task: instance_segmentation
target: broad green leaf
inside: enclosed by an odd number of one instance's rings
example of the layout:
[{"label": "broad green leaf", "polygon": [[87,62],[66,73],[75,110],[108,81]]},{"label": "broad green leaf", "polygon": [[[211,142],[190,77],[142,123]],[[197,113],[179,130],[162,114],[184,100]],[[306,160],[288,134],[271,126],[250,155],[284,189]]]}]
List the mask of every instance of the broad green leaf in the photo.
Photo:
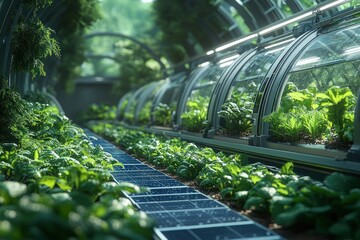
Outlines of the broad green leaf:
[{"label": "broad green leaf", "polygon": [[292,175],[295,173],[293,172],[294,164],[292,162],[288,162],[284,164],[281,168],[281,173],[287,175]]},{"label": "broad green leaf", "polygon": [[337,173],[335,172],[328,176],[324,181],[325,185],[330,188],[336,191],[343,192],[341,193],[346,193],[353,189],[358,188],[360,188],[360,179],[355,177],[349,176],[343,175],[345,174]]},{"label": "broad green leaf", "polygon": [[34,160],[38,160],[39,158],[39,151],[36,149],[34,152]]},{"label": "broad green leaf", "polygon": [[245,201],[248,196],[248,191],[239,191],[235,192],[234,196],[235,200],[238,200]]},{"label": "broad green leaf", "polygon": [[57,179],[56,177],[52,176],[44,176],[40,178],[38,182],[40,183],[38,184],[42,184],[47,186],[52,189],[53,189],[56,183]]},{"label": "broad green leaf", "polygon": [[246,209],[251,209],[260,210],[263,206],[265,202],[263,198],[259,197],[251,197],[245,202],[244,207]]},{"label": "broad green leaf", "polygon": [[301,216],[306,213],[308,212],[308,208],[302,204],[296,204],[296,205],[290,208],[285,212],[278,214],[275,220],[276,220],[277,223],[285,227],[292,226],[298,222],[298,221],[302,221],[305,219],[301,219]]}]

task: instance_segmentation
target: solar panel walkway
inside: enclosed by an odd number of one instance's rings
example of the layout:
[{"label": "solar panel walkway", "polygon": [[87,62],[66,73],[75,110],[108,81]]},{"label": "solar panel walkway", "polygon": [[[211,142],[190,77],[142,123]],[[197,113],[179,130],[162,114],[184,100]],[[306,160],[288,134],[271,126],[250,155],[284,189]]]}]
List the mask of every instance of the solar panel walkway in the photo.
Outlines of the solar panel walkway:
[{"label": "solar panel walkway", "polygon": [[116,167],[112,174],[117,181],[125,181],[150,188],[150,192],[130,196],[133,202],[144,212],[153,218],[157,223],[156,233],[159,240],[167,239],[172,240],[219,240],[242,239],[262,239],[266,240],[279,239],[283,238],[270,230],[230,209],[226,205],[214,200],[190,187],[186,186],[180,182],[153,168],[148,166],[117,148],[113,144],[86,130],[87,135],[95,137],[91,139],[94,144],[102,146],[105,151],[109,153],[123,164],[125,168]]}]

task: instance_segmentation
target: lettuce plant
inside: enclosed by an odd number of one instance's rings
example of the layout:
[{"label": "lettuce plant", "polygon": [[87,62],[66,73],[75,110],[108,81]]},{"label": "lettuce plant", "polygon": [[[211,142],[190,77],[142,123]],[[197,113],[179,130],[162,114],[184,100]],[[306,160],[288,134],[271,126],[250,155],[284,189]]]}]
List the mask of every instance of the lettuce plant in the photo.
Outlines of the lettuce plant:
[{"label": "lettuce plant", "polygon": [[231,136],[245,136],[250,134],[252,129],[252,117],[254,102],[253,104],[253,99],[254,95],[251,93],[241,93],[237,92],[232,95],[230,99],[223,104],[221,111],[218,112],[219,117],[223,119],[225,123],[223,127],[224,131]]},{"label": "lettuce plant", "polygon": [[170,126],[171,124],[172,118],[172,114],[174,109],[168,105],[163,103],[159,103],[159,105],[155,107],[153,114],[155,120],[155,124],[157,125],[164,126]]},{"label": "lettuce plant", "polygon": [[204,97],[198,95],[187,101],[187,111],[182,114],[181,116],[182,122],[182,126],[187,130],[193,132],[200,132],[205,129],[208,125],[207,120],[206,122],[207,116],[207,109],[209,101],[209,97]]}]

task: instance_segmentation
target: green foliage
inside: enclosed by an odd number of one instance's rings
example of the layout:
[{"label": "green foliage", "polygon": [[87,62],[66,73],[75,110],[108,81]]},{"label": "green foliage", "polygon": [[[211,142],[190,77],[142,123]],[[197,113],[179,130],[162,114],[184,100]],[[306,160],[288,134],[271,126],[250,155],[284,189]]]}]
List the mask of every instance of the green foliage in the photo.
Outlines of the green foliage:
[{"label": "green foliage", "polygon": [[23,97],[25,101],[36,103],[36,102],[44,104],[50,104],[51,99],[47,96],[46,95],[41,93],[42,92],[27,92]]},{"label": "green foliage", "polygon": [[172,124],[172,114],[174,110],[174,109],[169,106],[168,105],[163,103],[159,103],[159,105],[155,107],[153,114],[154,115],[155,123],[156,125],[165,126],[171,126]]},{"label": "green foliage", "polygon": [[35,17],[27,21],[22,21],[18,22],[14,30],[11,42],[12,51],[13,51],[12,67],[14,71],[30,71],[33,79],[37,76],[45,76],[46,74],[44,69],[44,65],[43,60],[47,57],[54,55],[58,57],[60,56],[60,50],[58,42],[52,37],[53,31],[45,26],[43,24],[40,20]]},{"label": "green foliage", "polygon": [[157,79],[163,78],[164,76],[161,70],[161,67],[158,62],[153,59],[153,56],[140,45],[137,43],[129,41],[122,42],[124,43],[119,42],[115,43],[114,47],[116,58],[121,64],[119,65],[120,71],[119,69],[120,74],[119,79],[121,80],[116,82],[114,91],[119,94],[123,94],[127,92],[138,88]]},{"label": "green foliage", "polygon": [[115,120],[116,116],[116,106],[112,106],[104,104],[99,104],[101,105],[95,104],[91,104],[88,109],[87,109],[80,114],[79,118],[81,122],[86,122],[92,120]]},{"label": "green foliage", "polygon": [[167,51],[167,57],[174,63],[178,63],[184,60],[184,57],[198,53],[204,49],[211,49],[216,43],[212,42],[208,32],[206,32],[202,24],[198,24],[204,21],[204,15],[212,19],[212,30],[220,35],[226,35],[223,40],[225,42],[230,40],[224,32],[224,29],[229,29],[229,26],[224,26],[222,22],[217,20],[217,18],[213,13],[217,11],[216,6],[216,2],[212,0],[195,1],[190,3],[180,0],[169,1],[165,0],[158,0],[153,2],[156,24],[162,31],[162,44]]},{"label": "green foliage", "polygon": [[344,134],[347,127],[353,125],[353,123],[349,121],[346,117],[347,116],[345,113],[353,110],[356,102],[355,97],[349,88],[342,88],[335,86],[328,89],[325,93],[320,93],[316,95],[320,100],[320,107],[324,108],[328,115],[329,120],[331,121],[340,141],[342,142],[346,141],[350,141],[353,139],[344,139]]},{"label": "green foliage", "polygon": [[285,88],[280,108],[263,119],[266,122],[270,123],[270,130],[271,140],[275,141],[295,143],[314,143],[327,141],[327,146],[335,143],[340,144],[339,149],[347,148],[342,145],[351,144],[353,138],[354,110],[356,98],[348,87],[342,88],[338,86],[334,86],[330,88],[325,92],[318,92],[315,84],[311,84],[305,89],[299,91],[294,83],[289,82]]},{"label": "green foliage", "polygon": [[0,142],[5,142],[5,141],[18,143],[21,137],[20,130],[21,129],[23,130],[22,126],[29,113],[27,109],[27,105],[26,104],[18,93],[9,88],[5,87],[0,90],[0,127],[1,125],[0,132]]},{"label": "green foliage", "polygon": [[226,133],[232,136],[246,136],[250,134],[252,129],[252,115],[254,102],[253,104],[254,97],[252,93],[246,93],[234,92],[230,99],[225,102],[222,106],[222,110],[218,112],[220,118],[224,119],[225,123],[223,127]]},{"label": "green foliage", "polygon": [[209,101],[209,97],[205,97],[197,95],[192,98],[192,99],[188,100],[187,105],[187,111],[182,114],[181,116],[182,122],[182,126],[187,130],[193,132],[200,132],[205,129],[208,125],[207,120],[207,109]]},{"label": "green foliage", "polygon": [[1,206],[0,213],[1,217],[0,239],[49,239],[53,238],[68,239],[97,239],[101,238],[118,239],[150,239],[153,234],[153,222],[143,213],[136,211],[124,193],[139,193],[142,189],[132,184],[124,183],[115,183],[110,172],[114,166],[122,166],[119,162],[101,148],[92,144],[81,129],[73,125],[65,116],[61,116],[55,113],[52,108],[42,104],[25,102],[20,96],[8,89],[4,89],[1,93],[23,107],[24,111],[17,109],[12,112],[6,112],[0,116],[5,119],[13,115],[22,121],[12,123],[10,130],[17,133],[17,143],[11,143],[9,138],[0,140],[0,198]]},{"label": "green foliage", "polygon": [[289,162],[284,165],[281,170],[258,163],[252,164],[245,164],[244,157],[237,154],[228,156],[220,152],[216,153],[212,149],[199,147],[192,143],[188,143],[177,139],[170,139],[153,135],[139,131],[129,130],[117,125],[98,123],[92,123],[89,127],[99,134],[103,135],[132,152],[139,158],[145,159],[158,166],[166,167],[168,171],[186,179],[196,180],[200,188],[207,190],[218,190],[222,197],[231,200],[236,206],[266,214],[270,214],[276,223],[288,228],[298,228],[307,229],[324,235],[338,238],[357,239],[360,233],[360,227],[358,219],[360,215],[360,182],[358,178],[337,173],[330,174],[323,183],[317,182],[308,177],[300,177],[294,174],[293,169],[294,165]]},{"label": "green foliage", "polygon": [[348,176],[338,173],[333,173],[324,180],[325,186],[321,185],[316,185],[310,182],[296,186],[295,189],[292,181],[286,185],[294,190],[286,196],[278,196],[272,200],[270,209],[275,220],[280,224],[286,227],[300,225],[313,228],[319,233],[335,235],[338,238],[356,239],[359,235],[359,223],[356,219],[360,213],[358,205],[360,197],[359,192],[360,185],[357,178]]},{"label": "green foliage", "polygon": [[63,0],[63,3],[66,9],[61,19],[61,23],[57,33],[60,39],[60,44],[62,51],[62,58],[57,70],[57,78],[61,87],[70,93],[73,90],[74,82],[80,75],[80,66],[85,60],[85,40],[83,36],[85,32],[85,30],[101,18],[98,0]]},{"label": "green foliage", "polygon": [[142,109],[139,111],[138,116],[137,122],[140,124],[149,124],[150,122],[150,116],[152,104],[152,101],[147,101],[144,105]]},{"label": "green foliage", "polygon": [[270,134],[273,141],[289,142],[293,143],[299,141],[301,137],[300,133],[302,133],[304,129],[304,125],[302,124],[301,119],[298,114],[290,113],[284,113],[280,111],[277,111],[263,118],[264,122],[270,122]]},{"label": "green foliage", "polygon": [[35,12],[36,11],[40,9],[44,8],[51,5],[53,2],[53,0],[22,0],[22,1],[26,7],[30,8],[34,8]]}]

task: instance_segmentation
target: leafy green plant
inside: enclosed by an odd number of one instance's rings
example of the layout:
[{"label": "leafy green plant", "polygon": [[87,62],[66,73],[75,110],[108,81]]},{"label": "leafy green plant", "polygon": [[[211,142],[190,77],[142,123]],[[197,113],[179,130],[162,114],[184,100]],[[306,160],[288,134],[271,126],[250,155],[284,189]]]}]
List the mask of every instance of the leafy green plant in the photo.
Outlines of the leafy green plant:
[{"label": "leafy green plant", "polygon": [[166,104],[162,103],[159,103],[159,105],[155,107],[153,114],[154,115],[155,123],[156,125],[165,126],[170,126],[171,124],[172,118],[173,108],[172,108]]},{"label": "leafy green plant", "polygon": [[264,122],[270,122],[270,136],[273,141],[288,142],[293,143],[299,141],[304,130],[304,125],[302,124],[300,114],[288,113],[284,113],[280,111],[277,111],[263,118]]},{"label": "leafy green plant", "polygon": [[36,11],[40,9],[44,8],[51,5],[53,2],[53,0],[22,0],[22,1],[26,7],[30,8],[34,8],[35,12]]},{"label": "leafy green plant", "polygon": [[32,78],[39,76],[44,76],[46,75],[44,67],[43,59],[53,55],[59,57],[60,55],[60,50],[58,42],[50,36],[53,34],[53,30],[43,25],[41,21],[35,17],[33,18],[27,21],[22,21],[18,22],[16,26],[12,37],[11,44],[12,49],[13,53],[12,64],[12,69],[15,71],[30,71]]},{"label": "leafy green plant", "polygon": [[138,116],[137,122],[140,124],[149,124],[150,122],[150,116],[152,104],[152,101],[147,101],[144,105],[142,109],[139,111]]},{"label": "leafy green plant", "polygon": [[5,142],[5,141],[18,143],[21,137],[20,129],[24,130],[22,127],[24,121],[26,117],[28,117],[29,112],[28,112],[26,104],[18,93],[11,89],[7,87],[0,89],[0,102],[1,100],[0,109],[0,126],[1,124],[0,133],[0,142]]},{"label": "leafy green plant", "polygon": [[79,117],[81,121],[82,122],[86,122],[90,120],[115,120],[116,116],[116,106],[112,106],[104,104],[91,104],[88,109],[82,112]]},{"label": "leafy green plant", "polygon": [[207,120],[206,122],[207,116],[207,110],[209,99],[209,97],[205,97],[197,95],[196,96],[192,96],[192,97],[187,103],[187,111],[182,114],[181,117],[182,121],[182,125],[185,129],[190,131],[193,132],[199,132],[205,129],[208,125]]},{"label": "leafy green plant", "polygon": [[232,136],[246,136],[250,134],[252,129],[252,125],[253,99],[253,94],[235,92],[229,100],[224,103],[222,107],[222,110],[218,112],[220,118],[224,119],[225,123],[223,128],[226,132],[228,134]]},{"label": "leafy green plant", "polygon": [[280,107],[277,111],[263,118],[264,122],[270,123],[270,132],[271,140],[275,141],[297,143],[321,143],[331,147],[335,144],[335,148],[343,149],[348,147],[352,140],[353,136],[354,107],[356,98],[348,87],[342,88],[338,86],[334,86],[328,89],[325,93],[318,91],[315,84],[311,84],[305,89],[299,91],[295,85],[291,82],[286,85]]},{"label": "leafy green plant", "polygon": [[355,97],[349,88],[341,88],[337,86],[333,86],[326,91],[326,93],[320,93],[316,95],[320,100],[320,107],[325,108],[327,112],[329,120],[332,122],[333,126],[338,137],[340,142],[347,142],[353,139],[345,139],[344,134],[347,128],[353,125],[353,122],[350,122],[346,117],[346,112],[351,111],[353,112],[355,104]]},{"label": "leafy green plant", "polygon": [[[68,239],[73,238],[80,239],[101,238],[132,239],[150,239],[153,234],[153,222],[143,213],[136,211],[124,193],[138,193],[142,191],[140,187],[127,183],[115,183],[110,172],[114,166],[123,166],[109,154],[103,151],[101,147],[93,145],[81,129],[72,124],[65,116],[58,115],[50,106],[37,103],[30,103],[25,101],[16,93],[9,89],[1,89],[3,95],[10,104],[14,101],[13,112],[4,111],[6,115],[1,115],[2,119],[15,118],[21,121],[13,121],[9,130],[16,133],[16,143],[12,142],[12,138],[2,138],[0,142],[0,182],[1,216],[0,239],[42,239],[61,238]],[[23,106],[24,111],[19,111],[18,106]]]},{"label": "leafy green plant", "polygon": [[323,183],[315,181],[308,177],[297,176],[293,171],[294,165],[289,162],[285,164],[279,169],[258,163],[252,164],[246,164],[244,157],[238,154],[232,155],[226,155],[220,152],[216,154],[212,149],[198,147],[192,143],[188,143],[177,139],[170,139],[138,131],[129,130],[117,125],[93,122],[89,127],[98,133],[106,136],[110,139],[138,156],[159,166],[166,167],[169,171],[187,179],[195,179],[200,188],[219,192],[222,197],[232,201],[236,206],[266,214],[270,214],[276,223],[288,228],[298,229],[300,225],[302,230],[315,231],[326,236],[341,238],[357,239],[360,235],[358,218],[360,214],[359,206],[360,192],[360,182],[358,178],[337,173],[330,174]]},{"label": "leafy green plant", "polygon": [[301,115],[301,121],[304,126],[305,130],[306,128],[306,132],[309,136],[311,142],[318,140],[322,140],[325,136],[325,135],[329,134],[331,125],[327,119],[327,117],[325,113],[321,111],[319,111],[313,110],[315,111],[310,111],[306,112]]}]

